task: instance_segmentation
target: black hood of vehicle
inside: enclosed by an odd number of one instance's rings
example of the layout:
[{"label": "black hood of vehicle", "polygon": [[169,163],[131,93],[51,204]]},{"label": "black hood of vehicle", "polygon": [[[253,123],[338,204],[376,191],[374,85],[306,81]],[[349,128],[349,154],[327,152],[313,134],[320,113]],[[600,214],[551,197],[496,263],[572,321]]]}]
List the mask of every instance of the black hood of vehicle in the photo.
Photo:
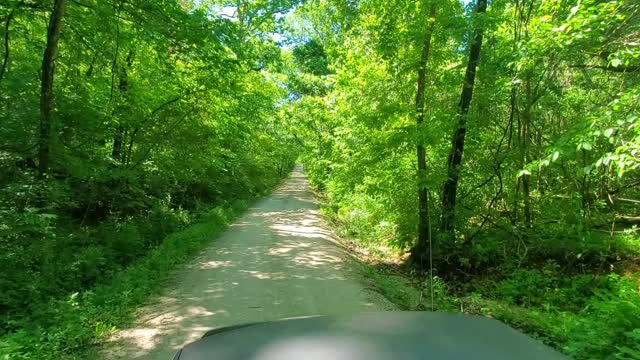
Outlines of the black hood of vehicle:
[{"label": "black hood of vehicle", "polygon": [[421,312],[385,312],[343,316],[330,316],[294,319],[238,326],[214,330],[198,341],[187,346],[176,355],[175,360],[376,360],[415,360],[419,359],[442,360],[558,360],[567,358],[554,350],[496,320],[484,317],[458,314]]}]

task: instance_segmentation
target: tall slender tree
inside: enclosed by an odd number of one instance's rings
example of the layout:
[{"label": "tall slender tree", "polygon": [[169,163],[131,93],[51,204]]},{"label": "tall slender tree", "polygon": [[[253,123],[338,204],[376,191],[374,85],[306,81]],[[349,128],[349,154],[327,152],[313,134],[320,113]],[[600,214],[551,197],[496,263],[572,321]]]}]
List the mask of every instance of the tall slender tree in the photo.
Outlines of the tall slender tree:
[{"label": "tall slender tree", "polygon": [[7,17],[5,21],[4,46],[4,54],[2,64],[0,67],[0,82],[1,82],[5,74],[10,57],[10,26],[16,10],[12,10]]},{"label": "tall slender tree", "polygon": [[[467,127],[467,119],[473,96],[477,67],[480,59],[484,33],[484,27],[481,21],[476,21],[474,32],[471,42],[468,61],[460,100],[457,113],[458,122],[453,136],[451,149],[448,160],[447,180],[445,182],[442,195],[442,210],[441,231],[442,235],[450,239],[454,238],[455,234],[455,218],[457,195],[464,150]],[[476,15],[480,15],[486,12],[487,6],[487,0],[477,0],[475,11]]]},{"label": "tall slender tree", "polygon": [[47,35],[47,42],[42,63],[41,86],[40,113],[40,131],[38,145],[38,170],[41,177],[45,175],[49,168],[50,154],[51,131],[53,119],[52,118],[54,106],[54,94],[53,90],[55,70],[55,64],[58,51],[58,46],[62,22],[66,0],[55,0],[49,23]]},{"label": "tall slender tree", "polygon": [[424,131],[424,126],[426,114],[426,106],[425,95],[427,83],[427,73],[437,9],[436,6],[436,1],[429,1],[428,10],[429,17],[424,38],[421,57],[418,68],[418,74],[416,100],[417,123],[418,135],[417,153],[418,169],[418,207],[419,209],[418,240],[412,252],[415,261],[420,264],[424,264],[426,256],[433,250],[432,243],[429,203],[429,190],[426,183],[427,173],[427,169],[426,150],[422,134]]},{"label": "tall slender tree", "polygon": [[[134,52],[130,50],[127,57],[125,66],[121,66],[120,73],[119,86],[119,90],[120,96],[124,98],[123,100],[126,101],[126,96],[129,89],[129,78],[128,73],[133,64],[133,60]],[[122,152],[125,139],[125,128],[122,123],[118,123],[117,127],[116,127],[113,141],[112,152],[112,158],[115,160],[121,160]]]}]

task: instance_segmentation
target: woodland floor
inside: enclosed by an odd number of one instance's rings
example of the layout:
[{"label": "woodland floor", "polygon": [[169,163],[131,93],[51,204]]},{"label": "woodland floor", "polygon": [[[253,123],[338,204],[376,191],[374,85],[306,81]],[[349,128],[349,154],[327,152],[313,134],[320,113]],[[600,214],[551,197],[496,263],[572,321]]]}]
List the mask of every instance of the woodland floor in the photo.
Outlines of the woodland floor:
[{"label": "woodland floor", "polygon": [[103,353],[105,359],[170,359],[177,350],[202,336],[206,331],[224,326],[294,317],[392,309],[392,305],[379,295],[368,291],[346,252],[336,244],[329,228],[320,215],[316,201],[301,170],[297,167],[292,176],[269,197],[255,205],[207,249],[172,279],[163,295],[141,309],[134,326],[117,332],[105,347]]}]

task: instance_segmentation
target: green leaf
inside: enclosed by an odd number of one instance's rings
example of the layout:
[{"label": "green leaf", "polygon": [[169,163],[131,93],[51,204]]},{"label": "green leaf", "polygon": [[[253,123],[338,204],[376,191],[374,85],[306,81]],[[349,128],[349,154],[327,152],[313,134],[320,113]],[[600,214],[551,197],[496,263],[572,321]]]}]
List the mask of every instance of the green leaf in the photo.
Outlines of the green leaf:
[{"label": "green leaf", "polygon": [[555,32],[562,32],[566,31],[569,26],[568,24],[564,24],[559,27],[558,27],[551,29]]},{"label": "green leaf", "polygon": [[580,143],[577,148],[578,151],[583,150],[587,151],[592,150],[592,146],[591,144],[587,142],[582,142],[584,143]]}]

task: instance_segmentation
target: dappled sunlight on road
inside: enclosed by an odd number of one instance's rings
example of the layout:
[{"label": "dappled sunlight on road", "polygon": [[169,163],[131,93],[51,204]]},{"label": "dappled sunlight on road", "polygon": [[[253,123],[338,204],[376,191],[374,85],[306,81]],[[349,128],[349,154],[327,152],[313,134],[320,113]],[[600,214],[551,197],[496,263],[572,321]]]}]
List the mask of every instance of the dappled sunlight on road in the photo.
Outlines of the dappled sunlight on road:
[{"label": "dappled sunlight on road", "polygon": [[[159,344],[163,343],[178,331],[187,333],[187,337],[178,341],[171,341],[170,345],[171,351],[178,349],[199,338],[210,328],[201,320],[210,317],[227,313],[223,310],[214,313],[201,306],[192,306],[186,307],[178,306],[176,299],[164,298],[161,304],[168,302],[173,303],[164,313],[154,314],[144,320],[144,326],[137,327],[120,331],[115,335],[112,341],[121,345],[117,348],[111,349],[108,358],[127,358],[134,359],[144,357],[154,352]],[[190,322],[189,319],[199,318],[201,322]],[[126,344],[126,348],[120,347]]]},{"label": "dappled sunlight on road", "polygon": [[330,234],[319,227],[311,226],[292,225],[282,224],[277,224],[270,227],[280,235],[287,236],[307,237],[314,238],[321,238],[328,239]]},{"label": "dappled sunlight on road", "polygon": [[206,331],[224,326],[302,316],[355,312],[378,308],[358,281],[349,275],[350,269],[345,262],[345,254],[335,243],[318,210],[305,178],[300,172],[296,172],[270,197],[260,202],[246,214],[170,282],[168,291],[154,303],[141,310],[137,326],[118,332],[104,352],[107,359],[170,359],[175,351],[202,336]]},{"label": "dappled sunlight on road", "polygon": [[261,280],[283,280],[292,278],[297,279],[308,279],[308,277],[303,275],[289,274],[282,272],[268,273],[256,271],[240,270],[240,272],[243,272]]},{"label": "dappled sunlight on road", "polygon": [[342,263],[344,261],[336,256],[319,251],[316,251],[305,254],[297,256],[294,260],[298,265],[305,266],[318,266],[330,264]]},{"label": "dappled sunlight on road", "polygon": [[199,264],[200,268],[203,269],[215,269],[219,268],[232,266],[232,262],[228,261],[207,261],[209,262],[204,262]]}]

